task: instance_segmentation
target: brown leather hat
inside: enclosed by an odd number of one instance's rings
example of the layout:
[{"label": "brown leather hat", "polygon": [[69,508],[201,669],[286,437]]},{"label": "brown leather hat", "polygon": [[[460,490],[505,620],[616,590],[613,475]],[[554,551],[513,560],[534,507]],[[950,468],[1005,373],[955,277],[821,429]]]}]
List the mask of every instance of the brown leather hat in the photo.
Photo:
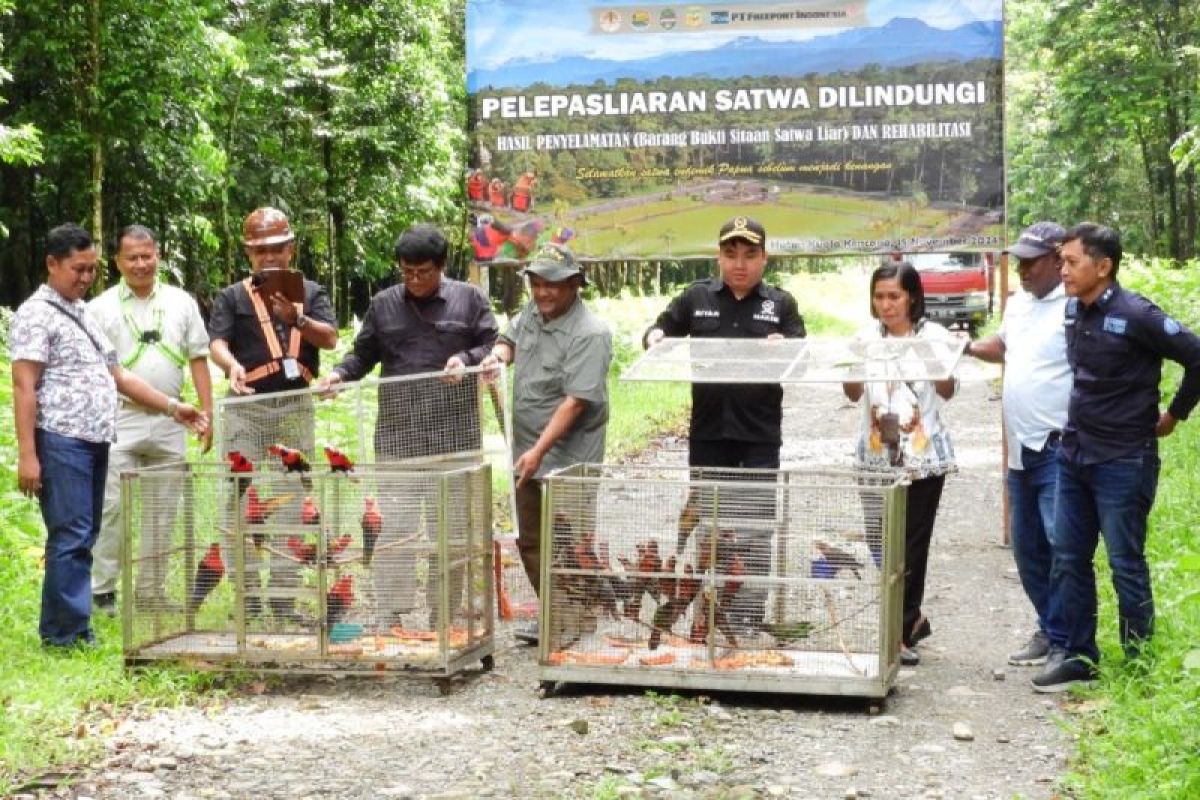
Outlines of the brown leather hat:
[{"label": "brown leather hat", "polygon": [[291,229],[286,215],[280,210],[270,207],[261,207],[250,213],[245,219],[243,226],[243,244],[250,247],[274,245],[292,241],[295,237]]}]

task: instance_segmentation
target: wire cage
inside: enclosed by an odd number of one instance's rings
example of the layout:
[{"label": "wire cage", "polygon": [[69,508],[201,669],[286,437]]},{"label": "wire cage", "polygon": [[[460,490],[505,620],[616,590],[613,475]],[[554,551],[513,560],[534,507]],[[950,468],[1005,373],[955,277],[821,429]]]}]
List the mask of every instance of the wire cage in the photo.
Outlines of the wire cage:
[{"label": "wire cage", "polygon": [[126,473],[122,477],[125,548],[121,610],[126,663],[179,660],[215,667],[241,667],[288,672],[408,671],[445,678],[478,661],[490,670],[494,643],[491,470],[488,464],[444,462],[356,465],[352,471],[290,472],[282,468],[238,472],[213,464],[181,464]]},{"label": "wire cage", "polygon": [[902,475],[851,470],[758,470],[591,464],[562,469],[547,477],[543,505],[541,628],[539,676],[545,694],[558,682],[629,684],[674,688],[885,697],[898,671],[903,582],[903,553],[906,480]]}]

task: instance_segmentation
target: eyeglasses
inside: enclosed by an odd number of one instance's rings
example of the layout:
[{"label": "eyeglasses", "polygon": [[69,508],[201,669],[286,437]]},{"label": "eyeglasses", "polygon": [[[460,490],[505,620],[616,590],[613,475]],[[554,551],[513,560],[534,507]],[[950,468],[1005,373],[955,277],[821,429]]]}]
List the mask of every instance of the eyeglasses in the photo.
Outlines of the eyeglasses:
[{"label": "eyeglasses", "polygon": [[424,280],[433,277],[438,271],[438,267],[428,265],[419,267],[401,267],[401,273],[405,281],[420,280]]}]

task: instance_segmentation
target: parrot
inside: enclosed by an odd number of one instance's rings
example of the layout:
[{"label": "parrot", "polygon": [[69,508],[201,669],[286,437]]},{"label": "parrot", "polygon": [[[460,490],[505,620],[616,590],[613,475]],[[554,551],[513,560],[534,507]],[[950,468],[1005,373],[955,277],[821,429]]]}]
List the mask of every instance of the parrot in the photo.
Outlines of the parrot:
[{"label": "parrot", "polygon": [[[254,469],[254,464],[239,451],[231,451],[226,454],[226,459],[232,473],[252,473]],[[238,494],[239,499],[244,495],[251,482],[251,478],[246,477],[237,478]]]},{"label": "parrot", "polygon": [[330,625],[334,624],[341,620],[354,602],[353,583],[353,575],[346,574],[339,578],[327,593],[326,600],[327,620]]},{"label": "parrot", "polygon": [[331,472],[339,472],[348,473],[354,471],[354,464],[346,455],[336,448],[329,446],[324,446],[324,452],[330,466]]},{"label": "parrot", "polygon": [[188,604],[189,610],[196,611],[211,592],[219,583],[223,577],[225,570],[218,543],[211,543],[198,565],[195,574],[191,593]]},{"label": "parrot", "polygon": [[370,565],[376,545],[382,529],[382,517],[374,498],[366,497],[364,501],[364,510],[361,518],[363,557],[364,566]]},{"label": "parrot", "polygon": [[317,545],[306,543],[299,536],[292,535],[287,538],[286,542],[289,552],[302,564],[313,564],[316,562],[317,550]]},{"label": "parrot", "polygon": [[301,512],[301,520],[303,524],[310,525],[316,525],[320,524],[321,518],[320,512],[311,496],[305,496]]},{"label": "parrot", "polygon": [[287,473],[301,473],[301,482],[306,491],[311,491],[312,484],[311,479],[302,474],[311,471],[311,465],[302,451],[287,447],[281,444],[275,444],[268,447],[268,453],[279,457],[281,464]]}]

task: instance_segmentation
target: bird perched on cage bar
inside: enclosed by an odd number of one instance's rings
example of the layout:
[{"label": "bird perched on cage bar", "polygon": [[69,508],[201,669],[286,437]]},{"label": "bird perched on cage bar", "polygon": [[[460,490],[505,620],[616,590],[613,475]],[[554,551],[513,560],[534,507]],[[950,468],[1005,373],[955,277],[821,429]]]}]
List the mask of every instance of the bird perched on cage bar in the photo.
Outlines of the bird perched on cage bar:
[{"label": "bird perched on cage bar", "polygon": [[354,465],[348,456],[336,448],[326,445],[323,450],[332,472],[350,473],[354,471]]},{"label": "bird perched on cage bar", "polygon": [[[235,474],[252,473],[254,469],[253,463],[238,450],[227,452],[226,459],[231,472]],[[238,477],[236,481],[239,499],[245,494],[251,483],[252,479],[248,477]]]},{"label": "bird perched on cage bar", "polygon": [[311,479],[303,474],[311,471],[311,466],[307,458],[302,451],[279,444],[274,444],[268,447],[268,452],[272,455],[277,456],[286,473],[301,473],[301,482],[306,491],[311,491],[312,484]]},{"label": "bird perched on cage bar", "polygon": [[214,542],[210,544],[205,554],[197,566],[194,576],[192,590],[189,597],[188,605],[189,611],[196,611],[221,580],[224,575],[225,569],[220,550],[220,545]]},{"label": "bird perched on cage bar", "polygon": [[362,533],[363,565],[370,566],[377,541],[381,533],[383,521],[376,500],[371,497],[364,497],[364,510],[360,521]]},{"label": "bird perched on cage bar", "polygon": [[339,622],[354,603],[353,575],[347,574],[340,577],[329,590],[326,595],[326,608],[327,620],[330,625]]},{"label": "bird perched on cage bar", "polygon": [[635,561],[631,562],[623,556],[617,556],[626,571],[638,572],[636,576],[625,578],[623,594],[624,598],[623,610],[626,617],[635,620],[640,618],[641,607],[645,594],[652,593],[653,578],[645,574],[662,572],[662,562],[657,541],[649,540],[644,542],[635,543]]}]

